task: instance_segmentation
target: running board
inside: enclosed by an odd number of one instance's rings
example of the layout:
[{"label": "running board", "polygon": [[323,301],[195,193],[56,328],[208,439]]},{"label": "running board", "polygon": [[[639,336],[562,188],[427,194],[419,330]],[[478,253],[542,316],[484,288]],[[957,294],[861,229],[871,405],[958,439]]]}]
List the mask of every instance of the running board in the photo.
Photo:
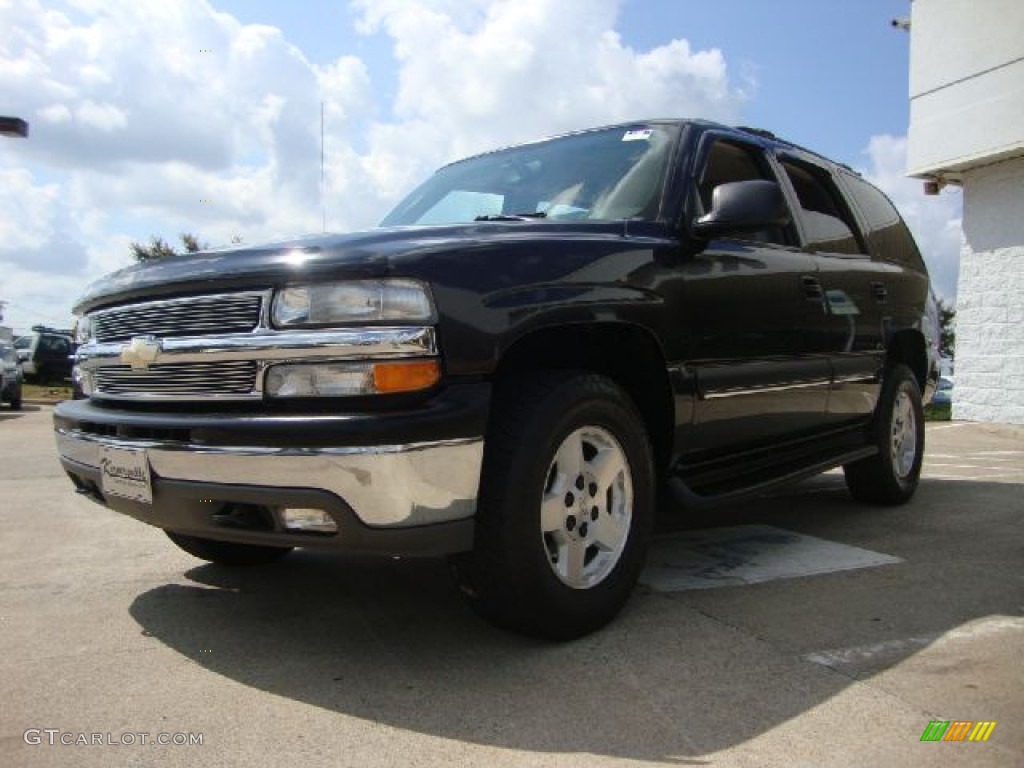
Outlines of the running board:
[{"label": "running board", "polygon": [[858,449],[835,455],[810,465],[806,465],[785,474],[745,487],[715,495],[706,495],[695,493],[678,476],[668,479],[668,486],[676,501],[688,509],[704,509],[743,501],[760,496],[779,487],[794,483],[837,467],[878,454],[878,449],[873,446],[865,446]]}]

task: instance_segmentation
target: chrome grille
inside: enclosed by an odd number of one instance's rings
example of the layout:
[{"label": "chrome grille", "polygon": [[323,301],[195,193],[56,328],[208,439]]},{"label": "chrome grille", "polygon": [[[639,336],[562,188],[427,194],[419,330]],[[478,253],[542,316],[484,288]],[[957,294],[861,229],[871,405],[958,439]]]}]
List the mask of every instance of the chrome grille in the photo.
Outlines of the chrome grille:
[{"label": "chrome grille", "polygon": [[254,361],[217,361],[219,362],[154,364],[143,370],[136,370],[126,365],[103,366],[95,370],[96,393],[126,397],[144,397],[151,398],[188,396],[217,397],[229,397],[250,396],[255,393],[258,363]]},{"label": "chrome grille", "polygon": [[256,292],[191,297],[164,301],[142,303],[93,313],[91,317],[95,339],[100,342],[126,341],[135,336],[150,335],[159,337],[194,336],[251,332],[259,325],[263,294]]}]

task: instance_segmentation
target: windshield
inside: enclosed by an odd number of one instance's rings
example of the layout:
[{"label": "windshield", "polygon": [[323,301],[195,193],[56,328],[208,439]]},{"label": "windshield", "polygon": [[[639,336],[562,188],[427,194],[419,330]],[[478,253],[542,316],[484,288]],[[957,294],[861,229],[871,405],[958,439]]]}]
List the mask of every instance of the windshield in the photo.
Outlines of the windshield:
[{"label": "windshield", "polygon": [[15,349],[26,349],[30,348],[34,337],[32,336],[23,336],[15,340],[14,345]]},{"label": "windshield", "polygon": [[670,125],[641,125],[586,132],[498,151],[445,166],[408,196],[382,221],[381,226],[443,224],[523,218],[570,219],[614,219],[635,218],[654,219],[657,215],[665,173],[678,128]]}]

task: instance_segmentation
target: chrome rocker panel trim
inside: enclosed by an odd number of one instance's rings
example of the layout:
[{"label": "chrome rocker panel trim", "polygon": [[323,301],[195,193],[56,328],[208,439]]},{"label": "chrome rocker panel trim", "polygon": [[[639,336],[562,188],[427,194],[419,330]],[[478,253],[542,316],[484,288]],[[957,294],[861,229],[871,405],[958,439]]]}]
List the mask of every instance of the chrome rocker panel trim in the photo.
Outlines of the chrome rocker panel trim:
[{"label": "chrome rocker panel trim", "polygon": [[325,491],[342,499],[366,526],[397,528],[419,526],[470,518],[475,514],[483,452],[483,438],[476,438],[398,445],[320,448],[222,447],[164,441],[112,439],[58,428],[55,438],[61,459],[99,471],[102,447],[145,449],[154,479],[178,480],[202,483],[244,485]]}]

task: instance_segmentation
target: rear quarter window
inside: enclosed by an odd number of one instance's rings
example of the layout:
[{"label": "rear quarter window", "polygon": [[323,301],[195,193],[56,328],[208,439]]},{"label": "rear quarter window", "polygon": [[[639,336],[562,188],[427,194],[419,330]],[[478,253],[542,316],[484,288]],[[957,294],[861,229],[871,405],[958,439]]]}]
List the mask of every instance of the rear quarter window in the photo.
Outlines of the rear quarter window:
[{"label": "rear quarter window", "polygon": [[873,258],[897,263],[921,271],[926,271],[921,255],[907,226],[891,201],[878,189],[866,181],[851,174],[844,174],[842,181],[866,225],[864,235]]},{"label": "rear quarter window", "polygon": [[801,219],[808,245],[816,250],[829,253],[854,255],[863,254],[865,250],[857,236],[856,225],[840,190],[836,188],[831,176],[825,169],[788,157],[781,157],[780,162],[797,197],[801,210]]}]

